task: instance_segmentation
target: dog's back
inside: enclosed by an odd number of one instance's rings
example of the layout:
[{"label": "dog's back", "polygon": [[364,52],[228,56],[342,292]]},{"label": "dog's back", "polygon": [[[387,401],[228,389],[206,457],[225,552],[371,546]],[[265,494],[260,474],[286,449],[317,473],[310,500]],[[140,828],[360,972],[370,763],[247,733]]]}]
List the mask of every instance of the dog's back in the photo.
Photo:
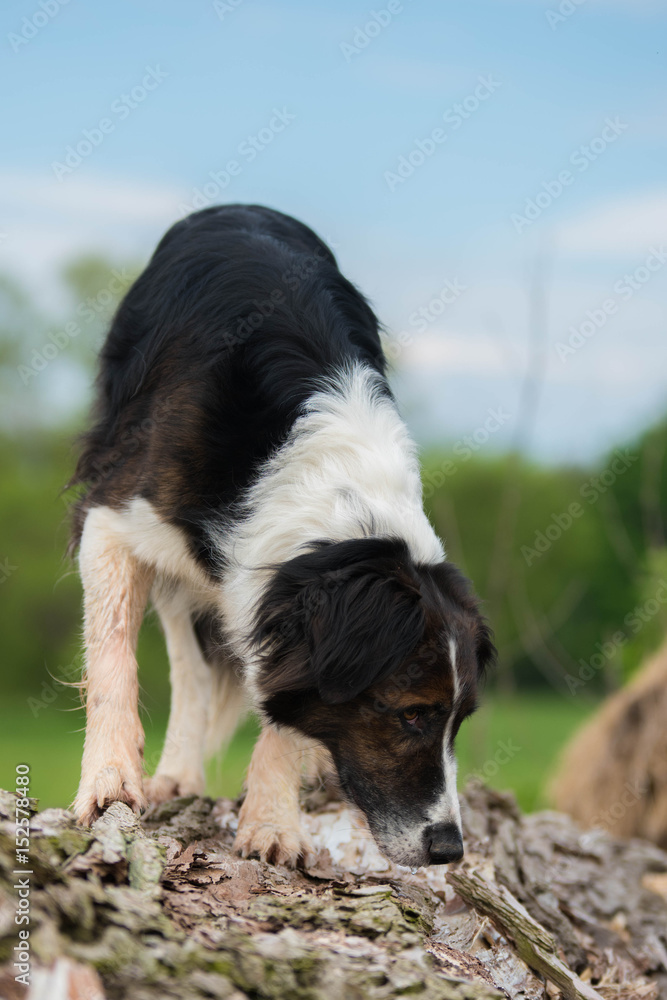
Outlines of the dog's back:
[{"label": "dog's back", "polygon": [[180,221],[163,237],[148,266],[122,301],[102,351],[93,427],[86,437],[72,484],[87,484],[87,491],[76,506],[72,548],[77,546],[87,510],[101,503],[115,508],[131,497],[143,496],[168,522],[187,528],[196,556],[207,561],[206,523],[212,507],[219,514],[236,500],[267,456],[284,441],[302,405],[327,375],[360,360],[383,374],[384,364],[376,318],[360,293],[339,272],[334,256],[312,230],[292,218],[260,206],[229,205],[208,209]]}]

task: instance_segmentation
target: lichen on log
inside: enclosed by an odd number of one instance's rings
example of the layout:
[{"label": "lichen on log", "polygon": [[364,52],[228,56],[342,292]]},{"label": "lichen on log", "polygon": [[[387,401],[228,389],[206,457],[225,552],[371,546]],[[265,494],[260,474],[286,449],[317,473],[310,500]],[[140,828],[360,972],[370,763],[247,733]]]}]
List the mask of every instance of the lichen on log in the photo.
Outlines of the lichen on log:
[{"label": "lichen on log", "polygon": [[566,817],[555,814],[520,815],[512,799],[475,786],[461,797],[467,855],[458,866],[411,871],[391,864],[379,855],[359,814],[346,805],[330,802],[307,814],[304,821],[318,850],[305,869],[295,871],[236,856],[231,850],[238,817],[237,803],[201,798],[178,799],[151,810],[139,821],[124,804],[116,803],[88,830],[78,829],[70,812],[50,808],[31,818],[30,989],[16,983],[12,964],[16,933],[14,797],[0,792],[0,963],[0,998],[11,1000],[26,996],[31,1000],[155,1000],[165,998],[242,1000],[246,997],[306,1000],[418,996],[424,1000],[489,1000],[500,997],[527,1000],[558,996],[625,1000],[667,998],[667,854],[641,841],[621,842],[599,832],[584,834]]}]

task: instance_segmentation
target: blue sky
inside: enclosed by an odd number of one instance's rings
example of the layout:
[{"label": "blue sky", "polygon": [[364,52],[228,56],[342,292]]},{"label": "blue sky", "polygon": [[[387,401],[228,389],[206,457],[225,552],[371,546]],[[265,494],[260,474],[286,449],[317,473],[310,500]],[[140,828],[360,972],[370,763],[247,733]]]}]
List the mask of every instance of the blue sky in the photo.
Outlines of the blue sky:
[{"label": "blue sky", "polygon": [[[413,0],[366,3],[152,2],[93,3],[37,1],[4,3],[0,18],[6,144],[0,167],[0,268],[17,275],[49,308],[57,302],[57,274],[67,260],[83,251],[100,250],[116,259],[146,259],[159,236],[207,184],[213,201],[257,201],[297,215],[334,243],[343,270],[366,292],[394,338],[399,397],[420,441],[455,440],[483,428],[490,408],[501,407],[508,416],[484,446],[505,448],[519,433],[521,384],[531,360],[530,276],[541,261],[545,319],[537,324],[545,366],[538,407],[526,438],[530,452],[545,461],[588,460],[667,410],[666,377],[667,236],[665,6],[645,0],[469,0],[459,3]],[[83,142],[84,156],[65,164],[66,148]],[[588,321],[577,348],[564,355],[563,346]],[[238,165],[223,189],[220,172],[232,160]],[[528,201],[537,201],[533,220],[522,223]],[[464,291],[440,296],[451,285]],[[428,140],[438,128],[444,141]],[[407,177],[395,180],[400,162]]]}]

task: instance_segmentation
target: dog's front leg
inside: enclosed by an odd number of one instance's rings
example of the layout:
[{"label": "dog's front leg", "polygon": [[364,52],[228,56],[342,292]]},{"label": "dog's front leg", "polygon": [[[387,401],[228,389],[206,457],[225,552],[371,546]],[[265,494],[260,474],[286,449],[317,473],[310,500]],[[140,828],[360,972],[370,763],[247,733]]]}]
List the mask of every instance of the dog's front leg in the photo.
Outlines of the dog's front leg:
[{"label": "dog's front leg", "polygon": [[242,856],[257,855],[264,861],[293,867],[313,849],[309,839],[302,830],[299,797],[304,759],[309,747],[305,740],[291,731],[268,726],[262,732],[254,749],[247,776],[247,794],[239,815],[239,825],[234,847]]},{"label": "dog's front leg", "polygon": [[87,518],[81,542],[80,565],[85,600],[86,690],[87,723],[80,785],[73,809],[81,823],[90,824],[113,800],[126,802],[138,813],[146,804],[143,789],[143,756],[144,736],[138,712],[138,683],[135,653],[137,638],[155,572],[137,560],[110,528],[107,508],[93,508]]}]

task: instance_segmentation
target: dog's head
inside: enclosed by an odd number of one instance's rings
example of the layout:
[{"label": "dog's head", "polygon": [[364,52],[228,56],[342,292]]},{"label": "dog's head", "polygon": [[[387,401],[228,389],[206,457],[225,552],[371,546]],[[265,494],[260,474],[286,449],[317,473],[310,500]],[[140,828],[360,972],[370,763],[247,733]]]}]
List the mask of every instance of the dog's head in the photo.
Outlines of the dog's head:
[{"label": "dog's head", "polygon": [[462,720],[475,709],[479,679],[495,653],[489,629],[465,578],[450,562],[426,566],[414,563],[403,540],[371,538],[325,544],[282,565],[273,576],[259,608],[255,637],[261,662],[258,684],[266,714],[276,723],[287,725],[322,743],[331,754],[343,790],[364,812],[380,849],[396,863],[413,866],[443,863],[460,858],[463,853],[457,792],[454,741]]}]

